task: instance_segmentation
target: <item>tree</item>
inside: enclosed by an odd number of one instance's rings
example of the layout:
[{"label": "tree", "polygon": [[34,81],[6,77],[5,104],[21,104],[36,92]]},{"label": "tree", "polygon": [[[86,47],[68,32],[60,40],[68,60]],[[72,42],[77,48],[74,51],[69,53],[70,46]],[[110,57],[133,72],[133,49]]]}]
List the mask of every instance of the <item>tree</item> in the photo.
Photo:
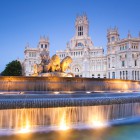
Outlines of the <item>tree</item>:
[{"label": "tree", "polygon": [[6,65],[5,70],[0,74],[3,76],[21,76],[22,74],[22,67],[19,61],[15,60],[11,62]]}]

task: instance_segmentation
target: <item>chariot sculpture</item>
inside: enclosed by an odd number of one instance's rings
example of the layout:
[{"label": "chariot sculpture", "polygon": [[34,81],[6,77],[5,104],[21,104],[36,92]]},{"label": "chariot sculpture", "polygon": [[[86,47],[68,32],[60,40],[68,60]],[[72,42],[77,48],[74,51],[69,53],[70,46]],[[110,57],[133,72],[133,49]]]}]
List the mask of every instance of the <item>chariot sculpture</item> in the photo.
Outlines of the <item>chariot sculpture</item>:
[{"label": "chariot sculpture", "polygon": [[52,76],[67,77],[73,77],[73,74],[71,73],[66,73],[66,70],[70,69],[69,65],[72,63],[72,58],[69,56],[67,56],[61,61],[59,56],[55,54],[55,55],[52,56],[51,59],[45,56],[41,55],[41,63],[39,64],[35,64],[34,67],[34,74],[31,76]]}]

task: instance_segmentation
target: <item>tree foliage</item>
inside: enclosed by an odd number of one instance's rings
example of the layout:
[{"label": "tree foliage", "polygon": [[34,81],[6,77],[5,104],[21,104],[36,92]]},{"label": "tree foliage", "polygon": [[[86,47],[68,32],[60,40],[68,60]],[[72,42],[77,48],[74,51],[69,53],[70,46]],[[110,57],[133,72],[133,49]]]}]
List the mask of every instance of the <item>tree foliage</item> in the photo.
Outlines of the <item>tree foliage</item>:
[{"label": "tree foliage", "polygon": [[21,76],[22,74],[22,67],[19,61],[15,60],[11,62],[6,65],[5,70],[0,74],[3,76]]}]

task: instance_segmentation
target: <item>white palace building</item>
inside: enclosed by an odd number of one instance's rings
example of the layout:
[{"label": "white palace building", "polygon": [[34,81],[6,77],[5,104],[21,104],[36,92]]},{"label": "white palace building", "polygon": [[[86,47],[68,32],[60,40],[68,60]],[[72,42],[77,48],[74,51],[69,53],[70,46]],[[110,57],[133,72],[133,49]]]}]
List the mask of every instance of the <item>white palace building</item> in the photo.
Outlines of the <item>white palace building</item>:
[{"label": "white palace building", "polygon": [[[104,50],[102,47],[98,47],[94,46],[94,44],[89,35],[89,23],[88,19],[86,15],[82,15],[77,17],[75,23],[75,34],[73,38],[67,43],[66,48],[65,50],[57,51],[56,54],[60,56],[61,60],[67,56],[68,56],[72,57],[73,61],[70,67],[71,67],[71,72],[77,77],[103,78],[120,79],[140,80],[140,35],[139,33],[139,37],[135,38],[131,37],[131,35],[129,32],[127,38],[123,39],[120,39],[118,30],[117,28],[109,29],[108,28],[107,35],[107,54],[104,54]],[[36,63],[40,63],[41,60],[40,55],[42,53],[48,54],[48,58],[49,56],[49,48],[50,46],[49,39],[44,37],[41,37],[38,45],[37,48],[32,48],[28,45],[25,49],[25,59],[22,64],[23,66],[23,74],[27,76],[29,76],[33,74],[33,65]]]}]

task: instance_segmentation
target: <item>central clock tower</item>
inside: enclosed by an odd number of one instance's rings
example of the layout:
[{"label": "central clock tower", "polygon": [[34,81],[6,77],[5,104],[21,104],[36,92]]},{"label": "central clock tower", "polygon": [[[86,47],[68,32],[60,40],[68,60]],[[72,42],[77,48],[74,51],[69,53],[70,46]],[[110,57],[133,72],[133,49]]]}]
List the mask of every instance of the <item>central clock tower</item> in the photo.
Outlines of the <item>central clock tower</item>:
[{"label": "central clock tower", "polygon": [[84,37],[82,36],[87,37],[89,34],[89,23],[86,15],[85,14],[81,16],[77,16],[75,24],[76,32],[76,36],[79,37]]}]

